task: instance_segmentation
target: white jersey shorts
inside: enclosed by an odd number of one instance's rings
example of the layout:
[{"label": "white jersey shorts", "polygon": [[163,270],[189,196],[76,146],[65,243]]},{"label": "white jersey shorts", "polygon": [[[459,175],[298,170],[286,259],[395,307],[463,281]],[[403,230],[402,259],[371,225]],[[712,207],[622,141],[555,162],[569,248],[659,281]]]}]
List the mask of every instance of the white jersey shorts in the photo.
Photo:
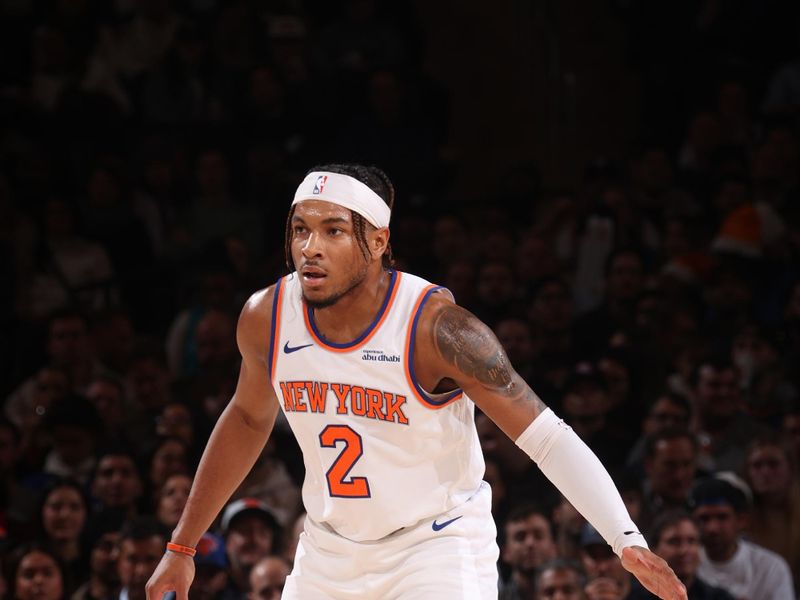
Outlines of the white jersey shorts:
[{"label": "white jersey shorts", "polygon": [[466,502],[434,518],[424,520],[395,532],[377,541],[357,542],[347,539],[308,518],[299,540],[293,571],[286,581],[282,600],[497,600],[498,586],[496,528],[491,513],[491,489],[484,481],[478,491]]}]

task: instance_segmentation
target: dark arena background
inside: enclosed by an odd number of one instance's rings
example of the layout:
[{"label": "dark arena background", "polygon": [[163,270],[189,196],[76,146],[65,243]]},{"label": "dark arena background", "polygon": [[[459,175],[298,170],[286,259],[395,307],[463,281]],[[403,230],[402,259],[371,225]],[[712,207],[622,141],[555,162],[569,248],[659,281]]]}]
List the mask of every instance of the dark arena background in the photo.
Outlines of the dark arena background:
[{"label": "dark arena background", "polygon": [[[610,471],[636,524],[692,591],[703,582],[704,598],[738,598],[754,584],[761,599],[794,600],[785,583],[800,579],[800,3],[774,0],[497,0],[490,2],[443,0],[0,0],[0,533],[0,599],[139,599],[178,520],[208,436],[236,386],[240,359],[235,336],[237,318],[248,296],[286,274],[284,228],[293,192],[307,171],[318,164],[354,162],[382,167],[397,188],[390,234],[396,267],[450,288],[457,301],[493,328],[519,374],[591,447]],[[548,599],[542,563],[566,559],[576,599],[652,599],[634,584],[608,547],[487,417],[476,415],[498,531],[502,599]],[[278,598],[302,528],[303,456],[281,417],[259,461],[198,547],[193,598]],[[709,487],[729,513],[708,516]]]}]

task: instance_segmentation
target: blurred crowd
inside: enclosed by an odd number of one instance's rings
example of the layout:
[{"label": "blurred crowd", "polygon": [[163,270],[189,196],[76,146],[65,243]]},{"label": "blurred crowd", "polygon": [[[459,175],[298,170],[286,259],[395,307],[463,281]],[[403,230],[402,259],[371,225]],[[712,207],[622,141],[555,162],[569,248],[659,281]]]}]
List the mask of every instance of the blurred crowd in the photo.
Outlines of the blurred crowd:
[{"label": "blurred crowd", "polygon": [[[495,331],[520,375],[578,433],[608,467],[636,523],[690,589],[690,599],[793,600],[800,578],[800,60],[797,12],[774,2],[678,2],[661,9],[635,0],[608,2],[624,29],[642,89],[641,136],[624,156],[593,159],[571,185],[555,187],[527,161],[511,164],[488,198],[457,198],[450,191],[459,166],[447,149],[451,101],[444,87],[424,71],[425,40],[411,3],[304,0],[5,0],[0,3],[0,274],[0,391],[4,399],[0,428],[0,599],[139,599],[183,508],[204,443],[235,387],[239,361],[234,334],[238,313],[248,296],[287,272],[283,250],[284,221],[293,189],[314,163],[356,161],[378,165],[390,175],[399,193],[391,230],[396,266],[440,283]],[[498,526],[502,599],[632,600],[652,597],[632,581],[606,543],[541,475],[533,463],[484,415],[476,415]],[[279,598],[302,526],[302,457],[284,421],[280,421],[256,465],[198,547],[192,598]],[[758,45],[732,42],[751,27]],[[667,52],[666,33],[684,36]]]}]

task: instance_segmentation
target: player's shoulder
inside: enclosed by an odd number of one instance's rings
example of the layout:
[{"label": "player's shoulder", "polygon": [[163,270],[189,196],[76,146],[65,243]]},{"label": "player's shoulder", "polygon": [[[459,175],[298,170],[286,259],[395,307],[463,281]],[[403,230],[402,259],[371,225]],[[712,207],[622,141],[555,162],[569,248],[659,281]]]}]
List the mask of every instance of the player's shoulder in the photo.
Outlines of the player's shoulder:
[{"label": "player's shoulder", "polygon": [[274,284],[256,291],[252,294],[245,303],[242,312],[242,316],[270,316],[276,288]]},{"label": "player's shoulder", "polygon": [[463,336],[476,333],[483,336],[488,328],[485,324],[468,310],[458,305],[449,290],[442,288],[433,292],[420,310],[417,327],[418,333],[417,337],[418,343],[432,342],[434,339],[441,340],[446,332],[450,338],[454,332]]},{"label": "player's shoulder", "polygon": [[272,285],[252,293],[241,310],[237,327],[237,337],[240,346],[260,347],[265,339],[269,339],[272,327],[272,309],[276,286]]}]

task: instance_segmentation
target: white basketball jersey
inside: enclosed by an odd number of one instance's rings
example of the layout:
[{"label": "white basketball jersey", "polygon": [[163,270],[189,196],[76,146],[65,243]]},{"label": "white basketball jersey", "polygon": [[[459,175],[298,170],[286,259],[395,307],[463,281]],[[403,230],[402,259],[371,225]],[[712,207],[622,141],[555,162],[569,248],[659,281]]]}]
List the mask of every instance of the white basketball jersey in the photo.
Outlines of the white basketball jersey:
[{"label": "white basketball jersey", "polygon": [[302,450],[306,472],[302,497],[309,517],[354,541],[376,540],[423,519],[439,515],[468,500],[479,488],[485,467],[474,423],[474,405],[459,389],[447,394],[428,394],[414,378],[413,353],[418,316],[431,294],[441,289],[413,275],[392,271],[388,292],[373,323],[358,339],[344,345],[326,341],[315,325],[312,311],[305,305],[296,273],[280,279],[275,287],[269,357],[271,380],[279,401]]}]

